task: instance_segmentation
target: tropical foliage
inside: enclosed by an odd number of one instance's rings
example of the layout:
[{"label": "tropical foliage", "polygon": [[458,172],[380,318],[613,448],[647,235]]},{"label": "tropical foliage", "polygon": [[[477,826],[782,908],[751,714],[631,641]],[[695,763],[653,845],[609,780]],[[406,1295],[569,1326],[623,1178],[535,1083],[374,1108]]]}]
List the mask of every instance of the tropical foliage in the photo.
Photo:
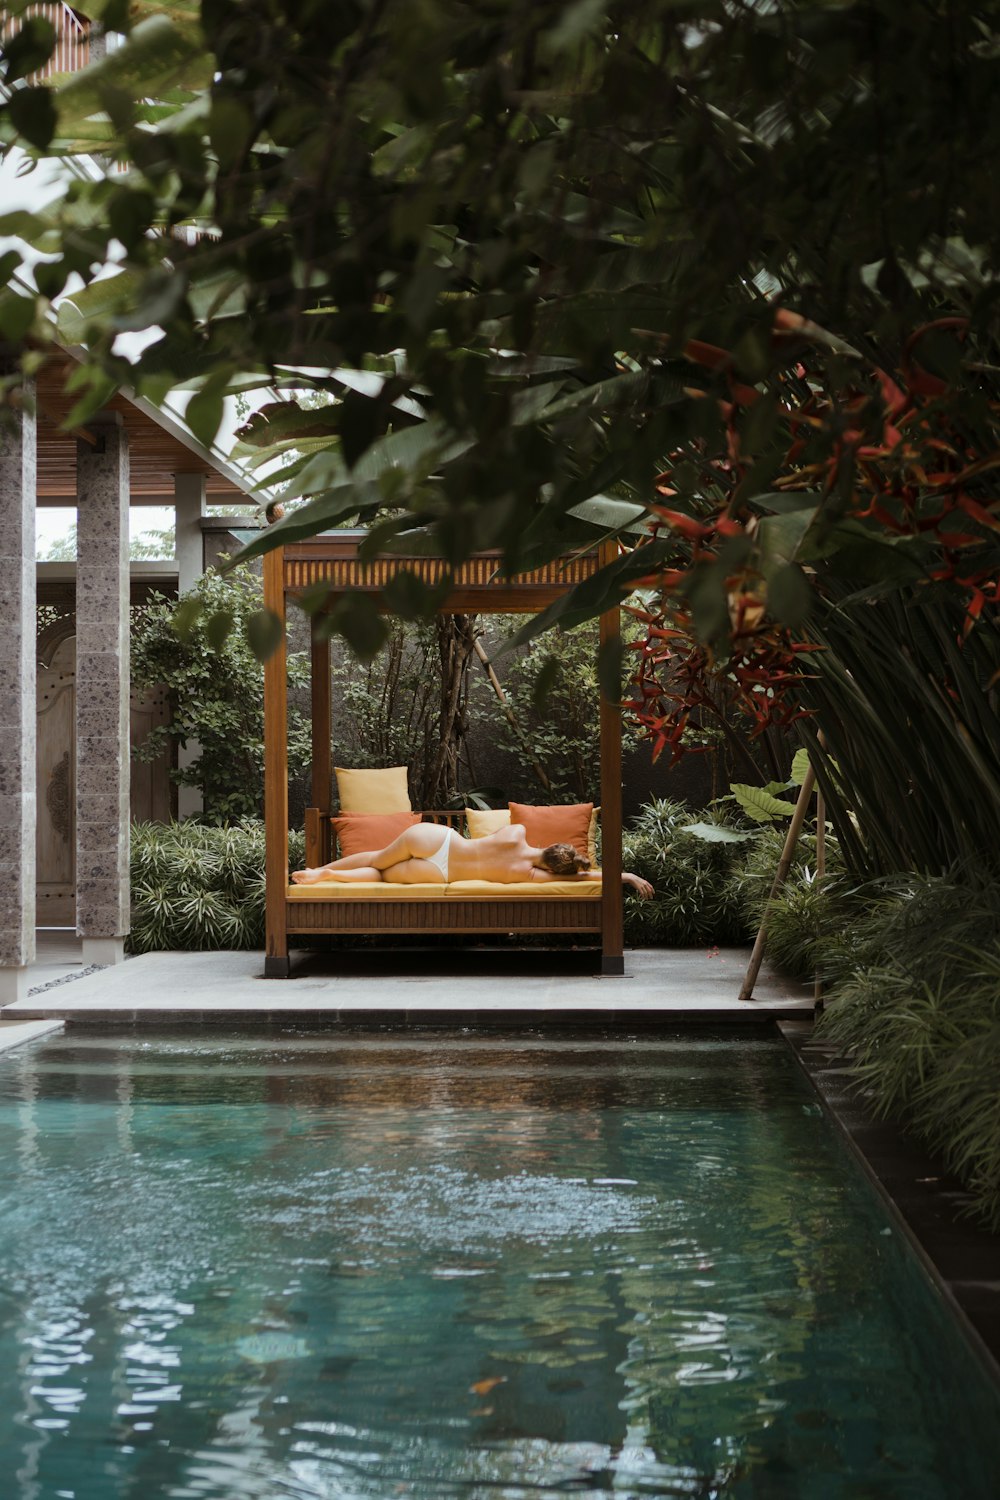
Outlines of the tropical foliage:
[{"label": "tropical foliage", "polygon": [[[310,501],[257,544],[263,548],[356,515],[376,523],[372,547],[424,527],[451,561],[495,544],[519,567],[643,515],[656,520],[642,556],[623,559],[567,609],[592,611],[646,574],[687,614],[713,665],[729,651],[752,708],[765,700],[746,673],[783,674],[810,597],[802,564],[895,537],[892,500],[918,522],[929,497],[972,500],[962,529],[988,548],[993,539],[975,477],[996,449],[990,408],[998,188],[987,170],[995,40],[991,6],[879,0],[757,6],[529,0],[464,6],[397,0],[373,8],[208,0],[169,7],[96,0],[98,18],[129,33],[127,44],[58,88],[29,80],[53,40],[37,16],[4,49],[10,100],[0,116],[0,137],[38,155],[101,151],[112,169],[97,181],[78,179],[47,213],[7,217],[1,227],[46,249],[36,300],[9,291],[0,301],[0,331],[27,344],[30,370],[50,339],[45,306],[77,275],[87,284],[59,305],[61,336],[92,351],[74,379],[74,421],[83,421],[122,379],[153,399],[180,383],[194,387],[187,418],[206,442],[218,431],[226,391],[273,385],[334,396],[328,408],[274,401],[250,418],[242,452],[267,464],[293,450],[285,492]],[[336,624],[364,652],[382,637],[379,618],[360,600]],[[133,362],[118,352],[121,331],[162,329]],[[119,274],[93,280],[114,238]],[[935,563],[951,545],[929,537]]]},{"label": "tropical foliage", "polygon": [[470,750],[469,665],[479,627],[475,616],[443,615],[432,621],[388,620],[384,643],[370,660],[360,664],[350,653],[336,657],[332,669],[335,711],[332,755],[335,766],[375,766],[407,765],[411,803],[422,809],[445,808],[461,803],[461,790],[476,783],[476,773]]},{"label": "tropical foliage", "polygon": [[[261,580],[251,568],[239,567],[224,577],[210,569],[181,602],[183,630],[177,633],[175,603],[161,598],[133,611],[131,638],[131,674],[136,687],[166,687],[170,703],[170,720],[152,730],[137,753],[145,760],[156,760],[170,744],[198,746],[189,764],[170,772],[176,783],[200,788],[204,798],[204,820],[218,824],[261,813],[263,793],[263,670],[249,643],[260,615],[262,600]],[[311,751],[308,727],[301,709],[292,706],[289,718],[289,760],[293,774],[308,764]],[[293,688],[308,682],[308,660],[304,653],[289,654],[289,677]]]},{"label": "tropical foliage", "polygon": [[[252,819],[226,826],[210,827],[191,822],[168,824],[133,824],[131,847],[132,920],[127,945],[131,953],[173,949],[188,950],[243,949],[262,947],[264,938],[264,825]],[[304,854],[302,835],[290,834],[290,858],[300,864]]]},{"label": "tropical foliage", "polygon": [[865,1094],[879,1113],[901,1119],[940,1157],[968,1191],[967,1207],[992,1229],[1000,1231],[1000,1122],[996,1082],[1000,1065],[1000,894],[994,881],[971,869],[940,876],[903,876],[864,883],[834,877],[822,883],[794,878],[770,911],[768,952],[808,979],[817,967],[824,978],[826,1005],[818,1030],[842,1047]]},{"label": "tropical foliage", "polygon": [[[856,651],[845,622],[870,627],[869,598],[938,615],[934,635],[962,633],[975,702],[952,684],[954,650],[926,662],[955,711],[945,741],[957,754],[932,789],[958,785],[971,736],[980,790],[995,783],[993,673],[998,545],[991,481],[997,460],[994,272],[999,189],[988,171],[995,20],[991,6],[878,0],[734,7],[703,0],[683,5],[478,0],[466,8],[398,0],[371,9],[210,0],[172,6],[96,4],[98,18],[129,33],[126,44],[59,87],[30,77],[52,42],[43,17],[30,17],[2,54],[11,101],[0,113],[0,138],[35,155],[104,152],[106,176],[76,180],[45,213],[7,215],[0,228],[46,251],[33,298],[12,288],[0,297],[0,333],[22,346],[28,374],[51,347],[50,306],[78,276],[86,284],[58,302],[59,333],[91,353],[73,377],[73,422],[85,421],[121,380],[152,399],[187,385],[191,428],[206,442],[217,433],[226,392],[281,388],[244,426],[240,455],[265,470],[280,458],[285,498],[307,500],[252,545],[254,551],[352,518],[372,522],[371,548],[432,545],[452,562],[497,545],[514,569],[617,531],[624,554],[526,632],[574,624],[643,583],[632,705],[655,750],[690,743],[692,724],[740,704],[756,729],[810,712],[837,716],[834,650]],[[852,840],[851,808],[820,768],[846,855],[859,869],[885,868],[887,852],[867,816]],[[386,633],[370,599],[336,610],[330,624],[370,658]],[[887,766],[837,746],[844,784],[870,809]],[[411,615],[435,601],[407,574],[388,601]],[[901,796],[927,796],[929,778],[907,762],[891,771]],[[161,329],[132,361],[121,355],[120,333]],[[889,658],[899,649],[890,606],[882,615]],[[117,274],[95,278],[114,239]],[[909,704],[900,731],[920,731]]]}]

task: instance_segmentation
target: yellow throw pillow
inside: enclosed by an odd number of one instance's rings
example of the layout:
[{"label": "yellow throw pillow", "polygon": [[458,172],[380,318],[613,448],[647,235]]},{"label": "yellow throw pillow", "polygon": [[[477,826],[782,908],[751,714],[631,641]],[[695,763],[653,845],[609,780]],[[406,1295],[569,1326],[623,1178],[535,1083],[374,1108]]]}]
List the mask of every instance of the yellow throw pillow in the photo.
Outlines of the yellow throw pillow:
[{"label": "yellow throw pillow", "polygon": [[473,839],[487,836],[497,832],[510,824],[511,816],[509,808],[497,810],[486,810],[465,808],[465,816],[468,836]]},{"label": "yellow throw pillow", "polygon": [[587,855],[593,868],[597,868],[598,864],[597,851],[597,834],[599,825],[600,807],[595,807],[592,812],[589,825]]},{"label": "yellow throw pillow", "polygon": [[344,813],[382,814],[411,811],[407,780],[407,766],[377,769],[355,769],[335,768],[340,809]]}]

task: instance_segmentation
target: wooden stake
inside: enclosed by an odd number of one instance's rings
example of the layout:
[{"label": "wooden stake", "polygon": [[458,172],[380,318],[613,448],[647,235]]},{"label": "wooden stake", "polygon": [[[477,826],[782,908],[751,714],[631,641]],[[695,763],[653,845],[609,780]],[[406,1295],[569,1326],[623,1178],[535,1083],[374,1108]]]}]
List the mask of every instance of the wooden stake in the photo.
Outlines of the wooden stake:
[{"label": "wooden stake", "polygon": [[749,1001],[752,997],[764,953],[767,920],[770,908],[777,894],[787,877],[795,850],[805,819],[815,784],[815,773],[811,763],[802,783],[788,830],[782,852],[755,941],[745,978],[739,994],[739,1001]]},{"label": "wooden stake", "polygon": [[[621,701],[609,699],[601,688],[599,713],[600,733],[602,857],[602,974],[608,976],[624,976],[623,902],[621,877],[622,869],[622,782]],[[620,607],[616,604],[599,615],[600,648],[612,647],[620,641]],[[617,543],[604,543],[601,550],[601,565],[608,565],[617,554]]]},{"label": "wooden stake", "polygon": [[[816,796],[816,880],[821,879],[825,873],[825,798],[817,785]],[[822,979],[817,969],[814,979],[814,1000],[818,1006],[822,1001]]]}]

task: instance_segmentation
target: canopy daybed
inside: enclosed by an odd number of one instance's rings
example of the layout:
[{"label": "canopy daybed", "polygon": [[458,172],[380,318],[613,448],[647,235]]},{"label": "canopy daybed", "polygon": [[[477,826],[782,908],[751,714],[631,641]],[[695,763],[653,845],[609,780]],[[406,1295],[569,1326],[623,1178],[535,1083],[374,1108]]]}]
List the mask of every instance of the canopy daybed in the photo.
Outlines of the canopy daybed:
[{"label": "canopy daybed", "polygon": [[[601,948],[601,972],[614,976],[624,973],[621,874],[621,744],[620,707],[601,696],[600,719],[603,880],[599,882],[562,882],[520,886],[473,881],[434,886],[335,884],[300,886],[290,884],[288,855],[287,644],[283,627],[280,644],[265,665],[266,977],[289,977],[289,940],[332,934],[558,934],[588,936]],[[511,578],[500,576],[500,555],[486,552],[451,570],[442,558],[394,555],[363,562],[358,554],[367,533],[341,530],[274,549],[264,556],[264,603],[285,624],[287,599],[324,586],[329,592],[327,606],[346,593],[380,594],[394,574],[407,570],[427,585],[450,579],[451,587],[439,607],[441,613],[537,613],[614,556],[613,542],[594,554],[560,558],[533,572]],[[305,816],[306,865],[318,866],[330,859],[332,774],[330,642],[314,629],[311,644],[312,748],[311,804]],[[616,638],[620,630],[617,607],[600,616],[600,642]]]}]

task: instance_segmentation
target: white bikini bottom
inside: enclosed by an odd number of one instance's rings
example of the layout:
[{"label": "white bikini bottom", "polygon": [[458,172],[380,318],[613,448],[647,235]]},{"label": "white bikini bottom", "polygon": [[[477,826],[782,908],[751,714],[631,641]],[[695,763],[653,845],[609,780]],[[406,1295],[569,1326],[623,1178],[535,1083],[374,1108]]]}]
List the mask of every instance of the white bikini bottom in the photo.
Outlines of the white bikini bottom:
[{"label": "white bikini bottom", "polygon": [[449,877],[449,863],[451,830],[446,828],[443,840],[437,851],[423,857],[429,862],[437,867],[441,873],[443,881],[447,884]]}]

